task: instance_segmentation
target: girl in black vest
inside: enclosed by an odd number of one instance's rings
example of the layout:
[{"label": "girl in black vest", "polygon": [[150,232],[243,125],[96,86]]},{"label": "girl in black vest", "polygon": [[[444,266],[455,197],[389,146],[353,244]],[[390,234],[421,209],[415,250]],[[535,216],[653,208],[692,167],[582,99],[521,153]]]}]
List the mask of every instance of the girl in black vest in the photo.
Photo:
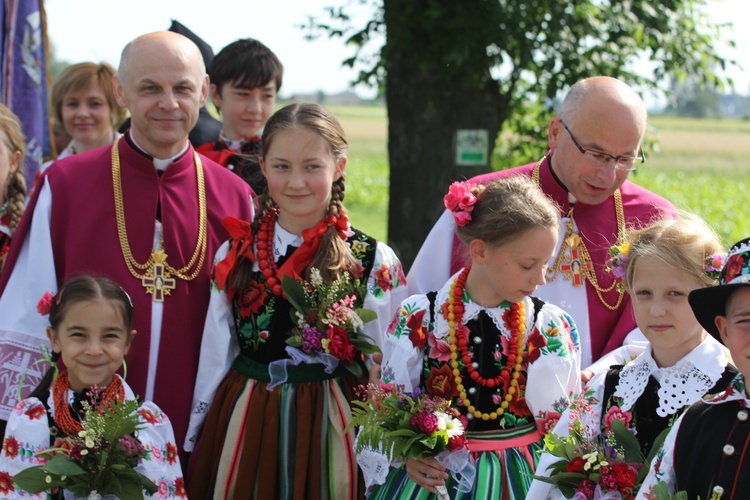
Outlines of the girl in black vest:
[{"label": "girl in black vest", "polygon": [[[737,372],[730,364],[726,351],[720,343],[706,333],[691,311],[687,296],[691,291],[715,284],[722,261],[720,240],[713,230],[697,217],[686,216],[682,219],[663,219],[644,229],[630,231],[621,245],[617,247],[611,265],[613,273],[622,279],[622,285],[632,297],[633,309],[637,325],[649,341],[646,351],[627,364],[612,366],[609,371],[596,374],[586,386],[593,391],[589,401],[593,411],[583,415],[583,422],[591,439],[610,432],[613,419],[619,419],[636,435],[644,457],[648,455],[657,436],[676,421],[686,408],[707,393],[721,392]],[[532,486],[529,498],[564,498],[555,486],[536,480]],[[570,410],[566,410],[554,430],[559,436],[569,435]],[[558,459],[553,455],[544,453],[536,474],[548,475],[547,468]]]},{"label": "girl in black vest", "polygon": [[727,346],[739,371],[725,391],[692,405],[674,425],[656,457],[638,495],[639,499],[655,498],[655,488],[670,495],[680,491],[686,492],[689,499],[700,498],[708,500],[750,498],[750,463],[747,452],[750,441],[750,400],[745,382],[750,375],[750,252],[750,238],[737,242],[730,250],[716,286],[696,290],[690,293],[689,301],[695,315],[707,332]]},{"label": "girl in black vest", "polygon": [[[345,429],[351,416],[350,401],[355,398],[354,389],[368,380],[349,371],[345,365],[362,364],[361,354],[342,330],[319,330],[297,327],[312,314],[297,315],[282,285],[285,277],[312,282],[318,280],[325,286],[358,278],[363,286],[353,292],[354,302],[378,314],[376,319],[364,324],[364,332],[378,345],[396,306],[407,293],[401,264],[391,248],[350,226],[343,206],[347,143],[340,123],[323,107],[312,104],[294,104],[281,109],[270,118],[264,130],[261,169],[267,181],[267,191],[257,199],[259,210],[252,224],[230,218],[224,222],[232,238],[217,253],[214,285],[205,327],[186,450],[192,448],[198,429],[205,418],[202,434],[190,463],[189,498],[337,499],[356,500],[365,494],[353,453],[354,431]],[[299,349],[288,344],[296,329],[308,340]],[[315,316],[322,316],[329,311],[316,311]]]}]

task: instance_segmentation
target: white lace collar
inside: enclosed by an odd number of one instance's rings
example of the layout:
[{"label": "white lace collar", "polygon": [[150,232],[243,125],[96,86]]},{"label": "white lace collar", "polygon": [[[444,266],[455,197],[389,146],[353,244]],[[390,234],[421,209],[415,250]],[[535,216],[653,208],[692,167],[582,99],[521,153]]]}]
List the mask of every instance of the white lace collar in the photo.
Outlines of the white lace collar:
[{"label": "white lace collar", "polygon": [[[463,320],[464,324],[478,316],[482,310],[492,319],[494,324],[504,337],[510,340],[511,332],[504,327],[503,314],[507,308],[501,307],[488,308],[475,303],[470,299],[464,302],[464,307]],[[449,279],[447,283],[437,292],[435,303],[436,307],[435,314],[435,329],[434,334],[436,338],[446,338],[449,334],[449,327],[448,322],[442,314],[438,314],[440,306],[448,301],[451,286],[456,278],[463,270],[461,270]],[[533,315],[533,302],[527,296],[524,300],[526,315],[526,323],[527,331],[531,331]]]},{"label": "white lace collar", "polygon": [[659,368],[653,358],[651,345],[643,353],[623,368],[614,395],[623,399],[622,410],[630,411],[647,386],[650,376],[653,375],[660,384],[658,391],[659,403],[657,414],[662,417],[675,414],[685,406],[700,400],[718,381],[729,362],[720,344],[708,334],[705,340],[673,366],[669,367]]}]

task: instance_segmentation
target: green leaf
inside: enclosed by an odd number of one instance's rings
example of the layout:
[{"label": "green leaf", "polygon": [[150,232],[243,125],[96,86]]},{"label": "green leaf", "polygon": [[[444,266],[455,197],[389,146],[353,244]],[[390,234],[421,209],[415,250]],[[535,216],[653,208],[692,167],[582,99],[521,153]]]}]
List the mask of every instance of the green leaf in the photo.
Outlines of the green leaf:
[{"label": "green leaf", "polygon": [[27,492],[36,494],[50,489],[55,486],[60,486],[64,484],[58,477],[52,476],[52,483],[46,483],[46,478],[49,474],[42,470],[41,466],[35,466],[23,470],[17,474],[13,476],[13,479],[18,486]]},{"label": "green leaf", "polygon": [[376,319],[377,319],[377,312],[367,309],[358,309],[354,311],[359,316],[363,323],[367,323]]},{"label": "green leaf", "polygon": [[[285,275],[282,280],[282,289],[287,299],[292,305],[296,311],[303,312],[309,309],[306,298],[303,284],[288,275]],[[296,323],[295,311],[292,311],[292,316]]]},{"label": "green leaf", "polygon": [[140,483],[141,487],[147,491],[148,493],[152,495],[158,491],[158,488],[155,483],[148,478],[142,474],[138,473],[140,479]]},{"label": "green leaf", "polygon": [[640,448],[640,445],[636,437],[627,429],[622,421],[618,419],[613,419],[611,423],[611,427],[617,447],[622,449],[624,453],[624,458],[626,462],[644,463],[644,458]]},{"label": "green leaf", "polygon": [[61,454],[60,455],[56,455],[49,461],[40,467],[49,474],[56,474],[62,476],[73,476],[87,473],[85,470],[71,459]]},{"label": "green leaf", "polygon": [[350,362],[348,363],[344,363],[344,367],[350,372],[357,377],[362,377],[363,375],[363,371],[359,363],[354,362]]},{"label": "green leaf", "polygon": [[[350,338],[349,340],[352,345],[359,351],[366,354],[378,353],[382,352],[378,346],[373,343],[360,339],[354,339]],[[288,339],[286,343],[289,343]]]}]

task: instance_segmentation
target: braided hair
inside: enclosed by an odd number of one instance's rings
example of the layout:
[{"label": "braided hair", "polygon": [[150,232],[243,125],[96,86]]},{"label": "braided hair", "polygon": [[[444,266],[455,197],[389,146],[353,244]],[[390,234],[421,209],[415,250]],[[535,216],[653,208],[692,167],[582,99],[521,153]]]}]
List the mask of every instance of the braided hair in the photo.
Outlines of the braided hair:
[{"label": "braided hair", "polygon": [[[0,130],[3,134],[9,156],[20,153],[14,168],[9,174],[4,185],[6,200],[8,204],[9,228],[11,235],[15,232],[24,210],[27,188],[24,173],[24,163],[26,151],[23,133],[17,116],[4,105],[0,104]],[[13,159],[9,158],[12,167],[14,163]]]}]

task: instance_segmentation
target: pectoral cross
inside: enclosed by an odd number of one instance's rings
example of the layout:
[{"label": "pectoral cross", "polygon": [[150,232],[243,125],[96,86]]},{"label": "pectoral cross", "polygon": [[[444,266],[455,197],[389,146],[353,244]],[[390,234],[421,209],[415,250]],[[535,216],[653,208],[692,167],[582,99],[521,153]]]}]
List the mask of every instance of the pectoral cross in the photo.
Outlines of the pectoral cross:
[{"label": "pectoral cross", "polygon": [[563,273],[565,279],[572,279],[574,286],[581,286],[583,283],[583,276],[582,272],[585,270],[591,270],[592,266],[591,263],[583,261],[580,256],[579,248],[575,247],[571,247],[570,259],[561,264],[560,268]]},{"label": "pectoral cross", "polygon": [[164,295],[170,295],[170,291],[176,288],[176,280],[171,278],[169,272],[165,271],[166,254],[160,250],[159,251],[153,250],[151,258],[153,263],[152,268],[147,271],[146,275],[142,279],[142,285],[146,290],[146,294],[152,294],[154,302],[164,302]]}]

